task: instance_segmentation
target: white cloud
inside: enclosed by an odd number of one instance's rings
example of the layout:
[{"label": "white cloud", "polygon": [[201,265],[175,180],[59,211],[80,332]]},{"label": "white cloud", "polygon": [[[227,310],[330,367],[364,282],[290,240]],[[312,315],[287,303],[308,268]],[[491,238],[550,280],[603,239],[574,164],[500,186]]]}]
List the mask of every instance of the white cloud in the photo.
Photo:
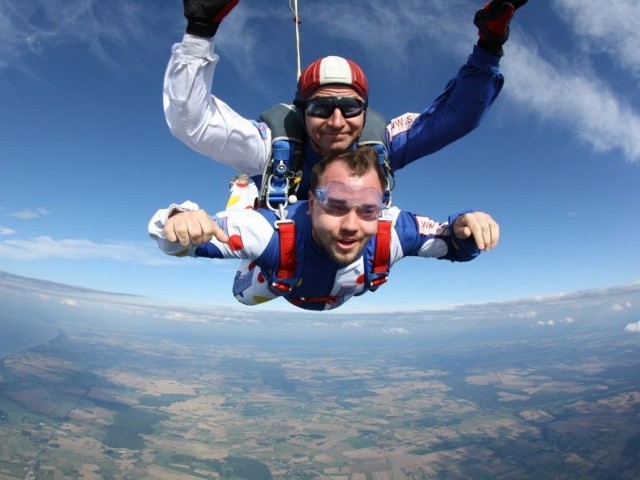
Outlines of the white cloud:
[{"label": "white cloud", "polygon": [[348,327],[355,328],[361,328],[365,325],[363,321],[357,321],[353,320],[355,321],[349,321],[343,322],[339,325],[343,328],[350,328]]},{"label": "white cloud", "polygon": [[4,227],[0,226],[0,235],[11,235],[15,233],[15,230],[7,227]]},{"label": "white cloud", "polygon": [[571,324],[575,323],[575,320],[571,317],[569,316],[557,321],[552,319],[544,321],[542,320],[537,321],[534,325],[536,326],[545,327],[553,327],[559,324]]},{"label": "white cloud", "polygon": [[628,324],[625,328],[625,331],[635,333],[639,333],[640,331],[640,321],[637,322]]},{"label": "white cloud", "polygon": [[574,34],[582,39],[586,48],[600,52],[606,52],[618,66],[635,76],[640,78],[640,21],[639,6],[637,0],[617,0],[607,3],[606,8],[600,0],[555,0],[553,3],[555,8]]},{"label": "white cloud", "polygon": [[60,300],[60,304],[67,306],[70,306],[75,307],[79,306],[78,302],[76,300],[68,298],[67,298]]},{"label": "white cloud", "polygon": [[314,327],[325,327],[330,326],[330,323],[317,321],[313,321],[315,322],[310,322],[310,325]]},{"label": "white cloud", "polygon": [[560,122],[567,128],[571,129],[578,139],[589,145],[597,152],[621,151],[628,161],[635,162],[640,160],[640,114],[629,106],[628,99],[615,93],[610,86],[590,72],[582,68],[552,64],[541,57],[537,49],[529,44],[515,42],[510,47],[510,61],[502,67],[511,84],[519,87],[506,89],[507,94],[514,98],[517,102],[523,103],[545,121]]},{"label": "white cloud", "polygon": [[175,260],[161,253],[150,243],[126,243],[110,242],[100,243],[85,239],[65,239],[57,240],[47,236],[42,236],[30,239],[12,240],[0,242],[0,257],[10,258],[14,260],[38,260],[46,258],[59,258],[76,260],[95,259],[104,259],[125,262],[132,262],[150,265],[175,264],[172,260]]},{"label": "white cloud", "polygon": [[42,216],[51,214],[52,212],[42,207],[40,207],[33,209],[26,209],[19,211],[7,214],[9,216],[21,219],[31,219],[38,218]]},{"label": "white cloud", "polygon": [[[640,18],[637,0],[616,0],[604,8],[602,2],[595,0],[554,0],[551,5],[573,36],[564,39],[555,51],[549,42],[552,33],[547,33],[546,46],[539,51],[533,38],[522,40],[522,34],[509,41],[509,59],[501,63],[508,81],[504,92],[531,110],[544,121],[557,123],[572,131],[576,138],[599,153],[619,151],[628,162],[640,162],[640,113],[629,100],[629,95],[618,87],[621,82],[628,81],[634,86],[640,74]],[[615,87],[600,75],[594,65],[604,57],[619,69]],[[540,34],[544,31],[544,24],[535,29]]]},{"label": "white cloud", "polygon": [[611,308],[611,310],[615,312],[622,311],[626,309],[631,308],[632,306],[631,302],[627,301],[621,304],[618,303],[613,305]]},{"label": "white cloud", "polygon": [[511,318],[524,319],[532,319],[536,317],[538,312],[531,310],[530,311],[514,313],[513,312],[509,313],[509,317]]},{"label": "white cloud", "polygon": [[383,328],[383,332],[388,334],[395,335],[407,335],[410,333],[407,329],[400,327],[392,327],[394,328],[384,329]]},{"label": "white cloud", "polygon": [[22,58],[43,55],[50,49],[66,45],[80,45],[107,64],[119,69],[123,59],[121,55],[117,57],[109,50],[115,46],[125,46],[135,44],[137,48],[152,40],[159,29],[158,25],[167,20],[163,15],[176,15],[175,22],[183,21],[178,13],[182,10],[176,5],[176,9],[154,8],[153,13],[145,11],[150,6],[126,0],[113,0],[106,2],[95,0],[0,0],[0,68],[26,68]]}]

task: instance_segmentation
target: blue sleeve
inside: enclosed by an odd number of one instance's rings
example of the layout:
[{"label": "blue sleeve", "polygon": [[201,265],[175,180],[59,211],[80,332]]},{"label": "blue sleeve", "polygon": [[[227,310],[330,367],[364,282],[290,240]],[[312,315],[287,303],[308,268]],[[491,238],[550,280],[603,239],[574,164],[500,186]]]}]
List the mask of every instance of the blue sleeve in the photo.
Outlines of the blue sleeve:
[{"label": "blue sleeve", "polygon": [[468,239],[457,239],[450,227],[460,214],[467,212],[451,215],[448,223],[440,223],[427,217],[418,215],[408,212],[402,211],[398,216],[394,227],[398,237],[402,251],[402,256],[417,256],[457,262],[464,262],[472,260],[479,255],[480,251],[472,238]]},{"label": "blue sleeve", "polygon": [[397,170],[422,157],[434,153],[469,133],[479,125],[502,89],[504,78],[498,69],[499,58],[475,46],[465,65],[461,67],[456,77],[449,81],[444,91],[430,106],[417,116],[411,114],[393,120],[388,127],[389,155],[392,168]]},{"label": "blue sleeve", "polygon": [[448,259],[452,261],[466,262],[472,260],[478,256],[481,252],[477,246],[475,240],[471,237],[464,239],[460,239],[456,237],[453,231],[453,226],[457,218],[464,213],[470,213],[471,209],[467,211],[462,212],[449,216],[448,221],[450,234],[449,239],[449,243],[450,245]]},{"label": "blue sleeve", "polygon": [[196,257],[218,258],[219,259],[224,258],[223,254],[222,254],[221,250],[211,243],[205,243],[200,245],[196,248],[194,252]]},{"label": "blue sleeve", "polygon": [[268,245],[259,257],[255,261],[255,262],[269,278],[273,278],[280,263],[280,243],[279,235],[273,235]]}]

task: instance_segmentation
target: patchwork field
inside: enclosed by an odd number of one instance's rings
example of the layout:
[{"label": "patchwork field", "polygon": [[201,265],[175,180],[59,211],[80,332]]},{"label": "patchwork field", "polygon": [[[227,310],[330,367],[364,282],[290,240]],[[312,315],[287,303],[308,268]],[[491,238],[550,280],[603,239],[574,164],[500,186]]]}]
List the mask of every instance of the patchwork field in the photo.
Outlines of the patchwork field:
[{"label": "patchwork field", "polygon": [[[350,344],[262,345],[234,343],[212,345],[183,338],[180,342],[146,336],[93,332],[84,336],[63,334],[48,343],[3,359],[0,374],[0,479],[152,479],[157,480],[216,479],[274,479],[391,480],[439,478],[519,478],[637,478],[640,474],[640,394],[638,378],[639,357],[618,354],[622,339],[580,339],[580,348],[570,349],[553,341],[534,347],[553,353],[554,363],[540,362],[527,347],[506,342],[485,348],[482,344],[397,350],[390,346],[356,348]],[[599,352],[596,367],[593,352]]]}]

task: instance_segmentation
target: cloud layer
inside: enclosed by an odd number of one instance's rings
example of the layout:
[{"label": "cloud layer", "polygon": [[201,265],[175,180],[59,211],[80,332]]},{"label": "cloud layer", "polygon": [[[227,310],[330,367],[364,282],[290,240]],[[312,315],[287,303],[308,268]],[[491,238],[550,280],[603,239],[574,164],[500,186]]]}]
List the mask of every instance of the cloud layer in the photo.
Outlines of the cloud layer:
[{"label": "cloud layer", "polygon": [[97,242],[87,239],[57,239],[47,236],[40,236],[29,239],[7,240],[0,242],[0,257],[15,260],[28,260],[32,261],[46,259],[86,260],[90,259],[99,260],[110,260],[120,262],[128,262],[147,265],[157,265],[178,264],[169,257],[161,253],[148,242]]},{"label": "cloud layer", "polygon": [[[270,330],[273,326],[310,329],[319,334],[324,331],[333,331],[346,336],[350,332],[373,333],[395,337],[404,337],[419,333],[423,335],[455,334],[471,338],[480,330],[507,337],[516,332],[530,332],[535,335],[557,334],[561,331],[577,329],[584,333],[602,328],[616,333],[624,332],[640,332],[639,309],[633,305],[640,305],[640,283],[536,298],[526,298],[510,301],[460,305],[445,309],[418,310],[411,312],[391,312],[379,311],[366,313],[306,312],[291,308],[285,311],[272,304],[249,308],[214,305],[183,305],[158,299],[116,294],[23,277],[0,272],[0,296],[18,301],[34,297],[58,304],[81,309],[97,309],[124,315],[136,314],[146,318],[219,325],[243,325]],[[612,307],[615,305],[625,305],[624,312]]]}]

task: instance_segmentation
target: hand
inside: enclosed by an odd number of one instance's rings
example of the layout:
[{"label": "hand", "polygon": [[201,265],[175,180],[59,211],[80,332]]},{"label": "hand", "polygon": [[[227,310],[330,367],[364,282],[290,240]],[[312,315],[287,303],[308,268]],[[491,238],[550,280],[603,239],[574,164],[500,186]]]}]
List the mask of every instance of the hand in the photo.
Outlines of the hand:
[{"label": "hand", "polygon": [[164,229],[164,233],[167,240],[174,243],[178,242],[181,246],[198,245],[209,242],[214,236],[219,242],[228,243],[228,237],[225,233],[208,215],[206,211],[202,210],[192,211],[178,212],[170,217],[165,224]]},{"label": "hand", "polygon": [[184,14],[188,21],[186,31],[190,34],[201,37],[210,38],[214,36],[220,24],[225,16],[238,4],[239,0],[183,0],[184,8]]},{"label": "hand", "polygon": [[509,27],[510,22],[516,10],[528,2],[526,0],[493,0],[476,12],[474,19],[474,23],[478,28],[479,39],[477,45],[492,54],[500,56],[504,54],[502,46],[508,39],[510,30]]},{"label": "hand", "polygon": [[461,215],[456,218],[453,227],[454,235],[460,239],[466,239],[472,236],[475,241],[478,248],[483,251],[487,251],[495,247],[499,240],[499,226],[490,215],[482,212],[474,212]]}]

